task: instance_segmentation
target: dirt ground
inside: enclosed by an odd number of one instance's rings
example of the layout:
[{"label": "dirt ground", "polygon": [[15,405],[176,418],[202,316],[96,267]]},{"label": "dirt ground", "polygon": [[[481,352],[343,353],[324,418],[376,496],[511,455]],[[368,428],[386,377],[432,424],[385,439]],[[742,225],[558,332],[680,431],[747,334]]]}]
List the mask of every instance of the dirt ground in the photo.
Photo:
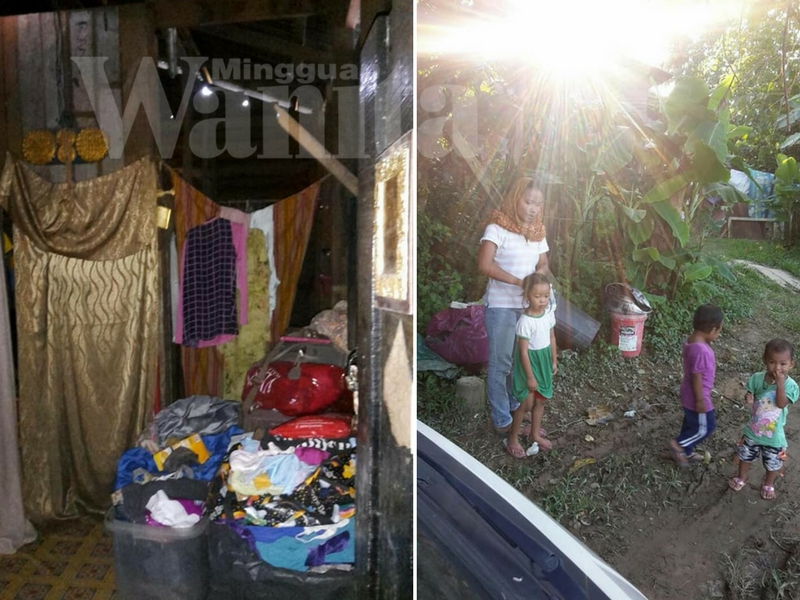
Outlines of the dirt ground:
[{"label": "dirt ground", "polygon": [[[776,482],[776,501],[762,501],[758,492],[764,471],[760,463],[754,464],[746,487],[736,494],[728,489],[727,480],[735,473],[734,448],[749,414],[743,406],[743,382],[760,367],[764,343],[774,337],[783,337],[797,344],[797,333],[780,328],[768,302],[759,305],[750,320],[726,326],[716,345],[717,371],[714,399],[718,430],[699,450],[708,453],[707,462],[679,470],[669,458],[666,443],[679,432],[682,414],[679,401],[680,359],[657,362],[645,354],[633,359],[613,358],[606,370],[580,373],[570,352],[562,352],[556,394],[546,410],[544,424],[554,444],[553,451],[522,460],[515,460],[504,452],[500,440],[488,424],[487,414],[472,414],[455,440],[553,515],[631,581],[651,600],[702,600],[708,598],[750,599],[800,598],[800,449],[800,414],[800,405],[790,409],[786,430],[789,447],[784,476]],[[608,409],[614,417],[603,424],[588,423],[593,408]],[[795,294],[782,300],[800,314],[800,293],[776,290],[775,294]],[[800,381],[800,356],[792,375]],[[623,414],[634,409],[632,418]]]}]

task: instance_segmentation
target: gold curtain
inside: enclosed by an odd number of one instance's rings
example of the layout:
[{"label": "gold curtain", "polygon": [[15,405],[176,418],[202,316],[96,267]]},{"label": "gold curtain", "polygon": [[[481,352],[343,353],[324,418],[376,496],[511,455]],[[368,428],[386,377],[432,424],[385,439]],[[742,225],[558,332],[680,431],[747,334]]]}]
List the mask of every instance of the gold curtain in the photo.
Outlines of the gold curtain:
[{"label": "gold curtain", "polygon": [[88,181],[69,184],[53,184],[39,177],[24,164],[8,156],[0,183],[0,203],[14,218],[17,319],[19,350],[20,443],[23,467],[23,500],[31,518],[72,516],[80,505],[99,511],[109,506],[118,457],[133,444],[152,408],[160,353],[161,325],[159,293],[160,276],[156,234],[157,171],[153,162],[145,158],[115,173]]}]

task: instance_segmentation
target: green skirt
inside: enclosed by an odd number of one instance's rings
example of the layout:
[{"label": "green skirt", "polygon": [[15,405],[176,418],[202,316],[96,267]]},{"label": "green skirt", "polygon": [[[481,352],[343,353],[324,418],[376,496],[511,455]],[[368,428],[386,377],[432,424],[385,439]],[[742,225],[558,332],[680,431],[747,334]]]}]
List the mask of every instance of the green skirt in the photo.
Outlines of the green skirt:
[{"label": "green skirt", "polygon": [[[527,350],[533,374],[538,383],[538,393],[545,398],[553,398],[553,378],[551,348],[549,347],[537,350]],[[527,376],[519,356],[519,347],[515,345],[513,358],[512,377],[512,394],[518,401],[522,401],[530,394],[527,384]]]}]

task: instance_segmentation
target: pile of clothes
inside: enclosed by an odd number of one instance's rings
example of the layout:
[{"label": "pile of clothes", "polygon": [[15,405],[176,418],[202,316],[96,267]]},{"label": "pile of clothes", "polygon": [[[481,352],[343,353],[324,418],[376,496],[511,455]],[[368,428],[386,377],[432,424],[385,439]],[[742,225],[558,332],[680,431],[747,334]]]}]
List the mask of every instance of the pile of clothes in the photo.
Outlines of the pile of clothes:
[{"label": "pile of clothes", "polygon": [[135,447],[125,451],[118,461],[115,488],[112,498],[116,520],[155,526],[190,527],[201,519],[209,492],[210,485],[227,453],[233,437],[241,434],[242,430],[238,425],[240,417],[240,403],[206,396],[194,396],[179,400],[160,412],[140,436]]},{"label": "pile of clothes", "polygon": [[333,439],[317,438],[288,439],[270,435],[256,441],[249,432],[234,441],[212,485],[212,505],[208,508],[211,520],[228,527],[248,543],[248,547],[271,566],[298,571],[325,572],[331,570],[350,570],[354,562],[354,539],[356,438]]}]

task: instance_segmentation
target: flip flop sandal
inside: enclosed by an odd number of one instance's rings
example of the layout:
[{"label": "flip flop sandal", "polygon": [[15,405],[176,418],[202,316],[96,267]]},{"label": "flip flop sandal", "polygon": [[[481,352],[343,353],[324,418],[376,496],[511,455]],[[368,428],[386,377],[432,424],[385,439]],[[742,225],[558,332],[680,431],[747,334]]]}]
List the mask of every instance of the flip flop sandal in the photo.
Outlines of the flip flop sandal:
[{"label": "flip flop sandal", "polygon": [[746,478],[745,480],[741,479],[737,476],[730,479],[728,485],[731,490],[735,492],[741,491],[745,487],[746,483]]},{"label": "flip flop sandal", "polygon": [[507,453],[511,456],[516,459],[525,459],[526,455],[525,449],[521,447],[515,448],[511,448],[508,444],[508,439],[503,439],[502,443]]},{"label": "flip flop sandal", "polygon": [[761,498],[768,501],[773,500],[776,498],[775,490],[773,486],[762,484],[761,489]]}]

